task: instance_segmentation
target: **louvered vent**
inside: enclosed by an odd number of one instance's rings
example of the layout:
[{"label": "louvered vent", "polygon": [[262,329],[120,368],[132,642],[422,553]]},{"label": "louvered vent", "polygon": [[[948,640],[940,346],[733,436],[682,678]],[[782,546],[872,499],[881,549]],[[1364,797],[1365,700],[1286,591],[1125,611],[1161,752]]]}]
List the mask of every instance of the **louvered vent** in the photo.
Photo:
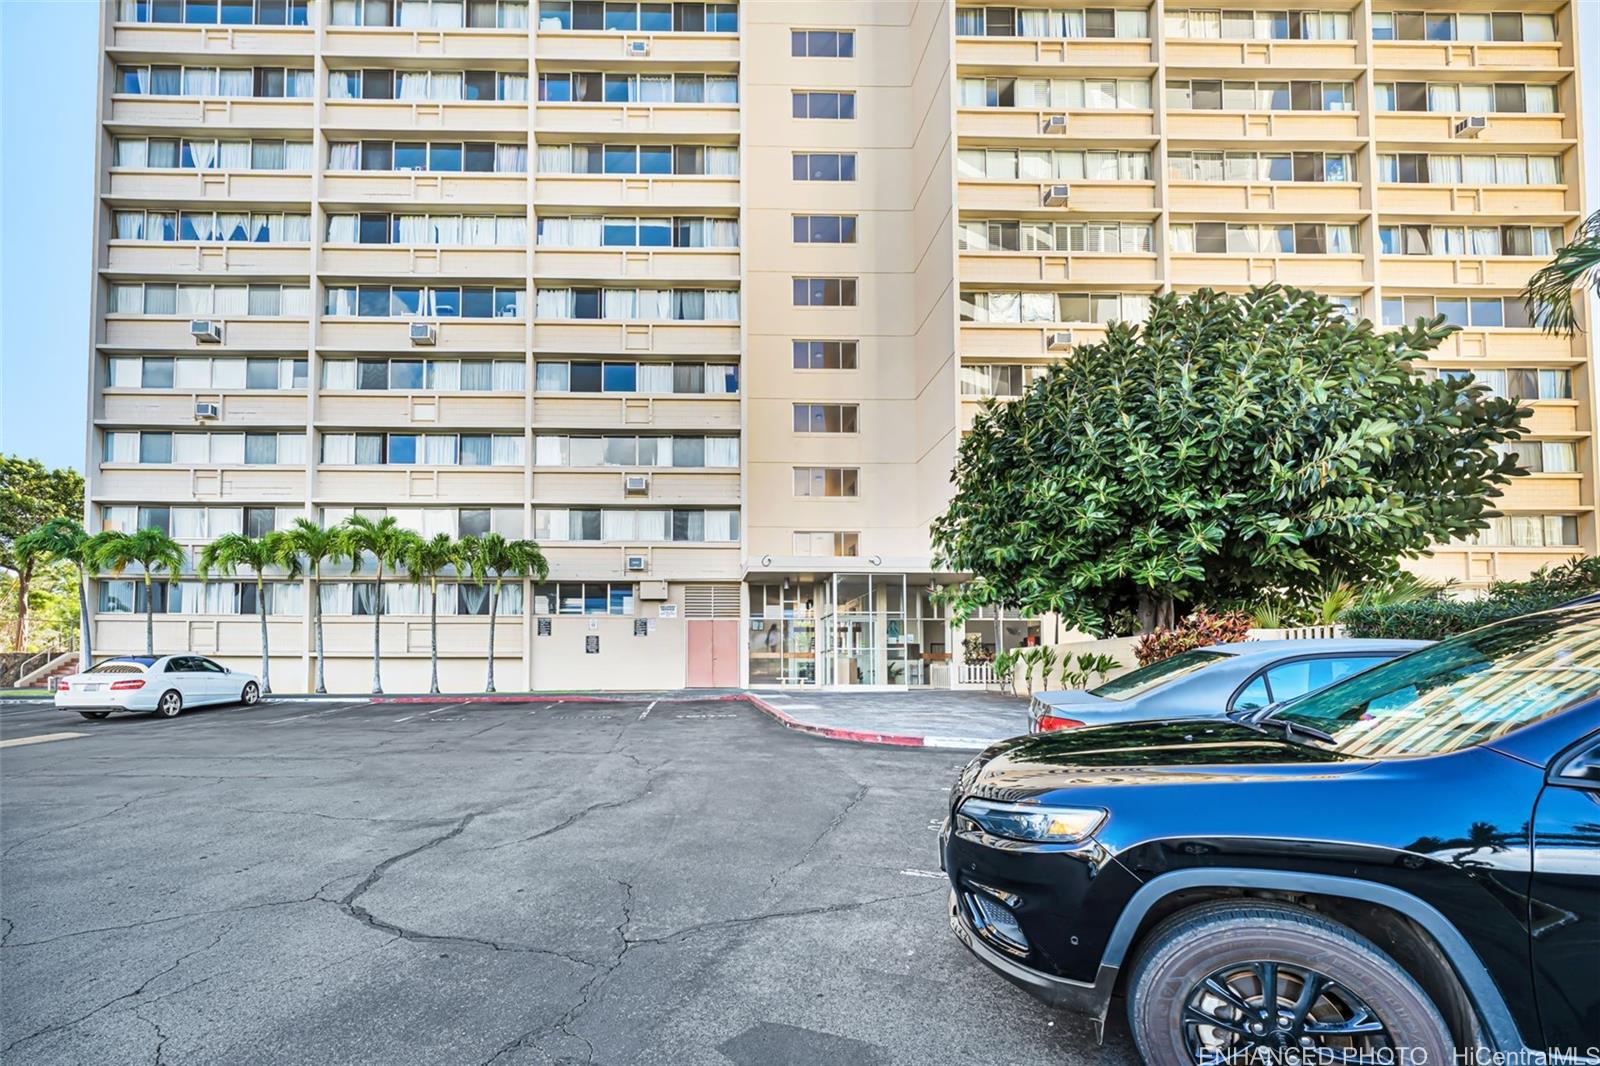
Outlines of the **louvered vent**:
[{"label": "louvered vent", "polygon": [[684,616],[689,619],[738,618],[740,611],[740,596],[741,586],[736,584],[691,584],[684,587]]}]

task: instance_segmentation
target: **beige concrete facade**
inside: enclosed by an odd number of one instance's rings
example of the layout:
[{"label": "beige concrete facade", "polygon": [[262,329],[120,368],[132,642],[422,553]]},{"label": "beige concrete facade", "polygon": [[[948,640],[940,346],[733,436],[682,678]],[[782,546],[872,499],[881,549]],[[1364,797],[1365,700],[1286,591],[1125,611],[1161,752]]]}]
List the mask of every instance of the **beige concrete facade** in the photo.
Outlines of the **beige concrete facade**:
[{"label": "beige concrete facade", "polygon": [[[220,533],[383,512],[426,534],[492,531],[539,540],[553,564],[549,585],[513,588],[495,634],[501,688],[650,688],[720,684],[960,685],[963,639],[1003,647],[1038,630],[1025,619],[981,619],[952,634],[936,606],[927,523],[945,507],[958,438],[984,396],[1016,394],[1032,374],[1161,291],[1282,281],[1348,298],[1353,311],[1381,323],[1436,308],[1465,322],[1433,370],[1469,369],[1531,402],[1539,472],[1517,481],[1485,543],[1442,546],[1418,568],[1472,586],[1595,549],[1595,399],[1586,337],[1559,340],[1517,325],[1516,292],[1581,216],[1577,37],[1570,3],[1340,4],[1242,14],[1194,5],[1009,8],[919,2],[579,3],[502,0],[124,0],[104,7],[88,461],[90,529],[160,525],[193,549]],[[156,640],[251,668],[259,646],[253,588],[183,576],[168,590]],[[335,567],[323,595],[330,689],[365,689],[373,629],[363,576]],[[425,599],[394,581],[381,625],[387,689],[426,688],[429,641]],[[479,688],[488,628],[479,590],[449,584],[439,627],[444,687]],[[269,601],[276,687],[304,690],[314,671],[306,585],[275,576]],[[137,583],[106,575],[95,601],[97,651],[142,647]]]}]

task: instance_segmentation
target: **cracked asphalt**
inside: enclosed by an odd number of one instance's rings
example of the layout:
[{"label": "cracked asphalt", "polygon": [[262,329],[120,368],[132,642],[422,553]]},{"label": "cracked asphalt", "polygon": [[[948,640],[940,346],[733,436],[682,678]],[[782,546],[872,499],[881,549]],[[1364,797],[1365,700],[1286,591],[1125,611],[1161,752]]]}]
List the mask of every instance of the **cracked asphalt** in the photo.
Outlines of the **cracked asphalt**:
[{"label": "cracked asphalt", "polygon": [[86,736],[0,750],[0,1061],[31,1064],[414,1064],[695,1063],[742,1066],[880,1064],[1136,1062],[1119,1022],[1102,1048],[1086,1024],[1042,1007],[973,961],[948,934],[935,831],[960,754],[829,742],[791,732],[740,702],[530,703],[396,704],[281,702],[187,713],[172,722],[128,715],[90,723],[43,706],[0,705],[0,738],[78,731]]}]

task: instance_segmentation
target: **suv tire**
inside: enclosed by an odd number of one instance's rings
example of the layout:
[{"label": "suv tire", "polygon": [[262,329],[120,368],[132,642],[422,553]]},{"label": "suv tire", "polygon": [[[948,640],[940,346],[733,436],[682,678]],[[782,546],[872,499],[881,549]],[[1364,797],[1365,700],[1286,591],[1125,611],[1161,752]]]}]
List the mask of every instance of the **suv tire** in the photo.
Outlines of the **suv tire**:
[{"label": "suv tire", "polygon": [[[1146,938],[1131,969],[1127,994],[1130,1029],[1142,1059],[1151,1066],[1192,1066],[1208,1057],[1198,1047],[1225,1062],[1228,1050],[1216,1055],[1215,1041],[1231,1042],[1236,1055],[1248,1050],[1243,1042],[1259,1040],[1269,1053],[1312,1047],[1304,1039],[1337,1047],[1346,1039],[1385,1039],[1415,1063],[1447,1064],[1455,1060],[1456,1043],[1440,1012],[1422,988],[1393,958],[1353,930],[1304,909],[1266,901],[1234,900],[1200,905],[1167,918]],[[1384,1033],[1352,1038],[1327,1034],[1318,1028],[1361,1017],[1365,1007],[1383,1025]],[[1311,1033],[1294,1016],[1306,973],[1329,982],[1310,1007]],[[1264,1014],[1261,994],[1252,1002],[1247,990],[1253,985],[1260,991],[1269,974],[1276,994]],[[1236,1031],[1195,1023],[1194,1005],[1204,1014],[1239,1025]],[[1246,1014],[1217,991],[1236,993],[1233,1001],[1253,1009]]]}]

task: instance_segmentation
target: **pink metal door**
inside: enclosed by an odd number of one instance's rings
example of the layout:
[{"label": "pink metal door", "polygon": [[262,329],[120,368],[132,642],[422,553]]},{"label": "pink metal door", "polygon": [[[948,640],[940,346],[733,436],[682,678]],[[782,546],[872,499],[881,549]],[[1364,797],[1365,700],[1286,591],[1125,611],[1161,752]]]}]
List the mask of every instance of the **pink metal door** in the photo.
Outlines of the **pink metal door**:
[{"label": "pink metal door", "polygon": [[739,685],[739,624],[737,620],[688,620],[687,624],[687,651],[686,686],[693,688],[731,688]]}]

